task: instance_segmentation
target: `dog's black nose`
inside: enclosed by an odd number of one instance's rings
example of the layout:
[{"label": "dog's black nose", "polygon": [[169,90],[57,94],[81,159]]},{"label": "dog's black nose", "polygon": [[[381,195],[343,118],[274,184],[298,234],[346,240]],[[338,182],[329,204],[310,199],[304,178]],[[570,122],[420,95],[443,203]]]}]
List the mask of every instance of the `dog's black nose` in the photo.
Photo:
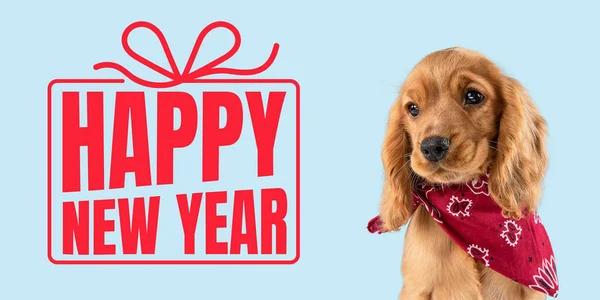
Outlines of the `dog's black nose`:
[{"label": "dog's black nose", "polygon": [[447,138],[436,136],[424,139],[421,143],[421,148],[420,146],[421,151],[426,159],[430,161],[435,162],[442,160],[446,155],[450,146],[450,142]]}]

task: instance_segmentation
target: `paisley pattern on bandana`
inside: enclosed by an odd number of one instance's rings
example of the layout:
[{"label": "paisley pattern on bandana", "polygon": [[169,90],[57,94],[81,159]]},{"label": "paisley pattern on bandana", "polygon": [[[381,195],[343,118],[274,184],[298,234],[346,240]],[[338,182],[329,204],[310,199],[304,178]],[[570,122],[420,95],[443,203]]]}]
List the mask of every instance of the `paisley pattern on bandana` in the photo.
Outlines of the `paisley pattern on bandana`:
[{"label": "paisley pattern on bandana", "polygon": [[489,266],[489,250],[484,248],[482,248],[476,245],[471,245],[467,248],[467,252],[476,260],[482,263],[486,266]]},{"label": "paisley pattern on bandana", "polygon": [[550,295],[551,290],[556,292],[551,296],[556,297],[558,293],[558,279],[556,271],[556,267],[555,263],[554,256],[550,256],[550,260],[546,259],[543,260],[543,264],[538,269],[538,274],[534,275],[533,278],[536,284],[528,286],[531,288]]},{"label": "paisley pattern on bandana", "polygon": [[465,199],[459,200],[459,198],[455,196],[452,196],[447,206],[447,211],[451,214],[456,217],[466,217],[470,216],[470,209],[472,205],[472,201],[468,199]]},{"label": "paisley pattern on bandana", "polygon": [[522,228],[513,220],[506,220],[504,224],[505,229],[504,229],[500,235],[503,239],[504,238],[508,245],[515,247],[518,243],[522,232]]}]

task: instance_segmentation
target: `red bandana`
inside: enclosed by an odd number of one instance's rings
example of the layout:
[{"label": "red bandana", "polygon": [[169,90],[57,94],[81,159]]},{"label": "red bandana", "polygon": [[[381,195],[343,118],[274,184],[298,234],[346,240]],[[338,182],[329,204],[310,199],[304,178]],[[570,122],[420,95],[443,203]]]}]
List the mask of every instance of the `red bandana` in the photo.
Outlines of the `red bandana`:
[{"label": "red bandana", "polygon": [[[489,194],[487,182],[488,178],[484,176],[479,180],[474,180],[466,184],[445,186],[440,189],[423,184],[413,192],[413,199],[415,206],[423,205],[451,239],[461,248],[475,259],[499,273],[525,286],[554,297],[558,295],[558,281],[554,256],[549,238],[540,218],[537,213],[531,213],[518,220],[504,218],[501,213],[501,209],[492,199]],[[368,229],[372,233],[376,232],[381,233],[381,227],[382,223],[378,216],[369,221]]]}]

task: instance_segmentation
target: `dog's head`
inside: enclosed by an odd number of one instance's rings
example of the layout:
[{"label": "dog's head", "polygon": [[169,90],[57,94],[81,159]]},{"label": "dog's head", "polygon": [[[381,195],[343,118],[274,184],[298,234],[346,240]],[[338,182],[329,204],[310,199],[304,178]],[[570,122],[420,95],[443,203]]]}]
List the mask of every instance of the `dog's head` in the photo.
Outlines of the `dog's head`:
[{"label": "dog's head", "polygon": [[462,48],[451,48],[432,53],[419,62],[410,73],[402,86],[399,97],[391,109],[382,155],[386,175],[382,205],[382,215],[387,228],[391,229],[406,222],[410,213],[413,183],[419,178],[435,184],[463,183],[481,176],[490,168],[489,187],[491,194],[507,215],[518,218],[523,207],[533,211],[541,193],[541,186],[547,163],[545,146],[546,124],[526,91],[518,81],[503,74],[496,65],[479,53]]}]

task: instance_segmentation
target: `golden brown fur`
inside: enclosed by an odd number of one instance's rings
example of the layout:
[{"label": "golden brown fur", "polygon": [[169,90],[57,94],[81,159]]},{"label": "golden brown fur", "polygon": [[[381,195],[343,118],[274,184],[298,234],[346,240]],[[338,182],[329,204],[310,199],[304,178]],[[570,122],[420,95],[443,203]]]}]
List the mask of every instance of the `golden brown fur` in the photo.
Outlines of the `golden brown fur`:
[{"label": "golden brown fur", "polygon": [[[461,48],[451,48],[435,52],[425,57],[410,73],[402,87],[398,98],[391,108],[382,154],[385,177],[380,213],[384,223],[384,231],[396,230],[413,218],[407,229],[402,267],[404,283],[399,299],[499,299],[513,300],[526,299],[545,299],[542,294],[521,286],[476,262],[464,251],[456,246],[421,206],[414,213],[411,192],[413,183],[419,178],[435,184],[461,183],[476,178],[490,168],[489,189],[493,198],[502,209],[505,217],[522,218],[521,209],[534,211],[541,194],[543,177],[546,171],[547,159],[545,146],[546,124],[526,91],[518,81],[503,74],[495,64],[477,52]],[[438,162],[427,161],[419,149],[422,140],[432,136],[442,136],[451,140],[451,145],[445,158]],[[465,105],[464,96],[468,90],[476,90],[485,96],[484,101],[476,105]],[[407,111],[411,103],[419,107],[419,115],[413,118]]]}]

